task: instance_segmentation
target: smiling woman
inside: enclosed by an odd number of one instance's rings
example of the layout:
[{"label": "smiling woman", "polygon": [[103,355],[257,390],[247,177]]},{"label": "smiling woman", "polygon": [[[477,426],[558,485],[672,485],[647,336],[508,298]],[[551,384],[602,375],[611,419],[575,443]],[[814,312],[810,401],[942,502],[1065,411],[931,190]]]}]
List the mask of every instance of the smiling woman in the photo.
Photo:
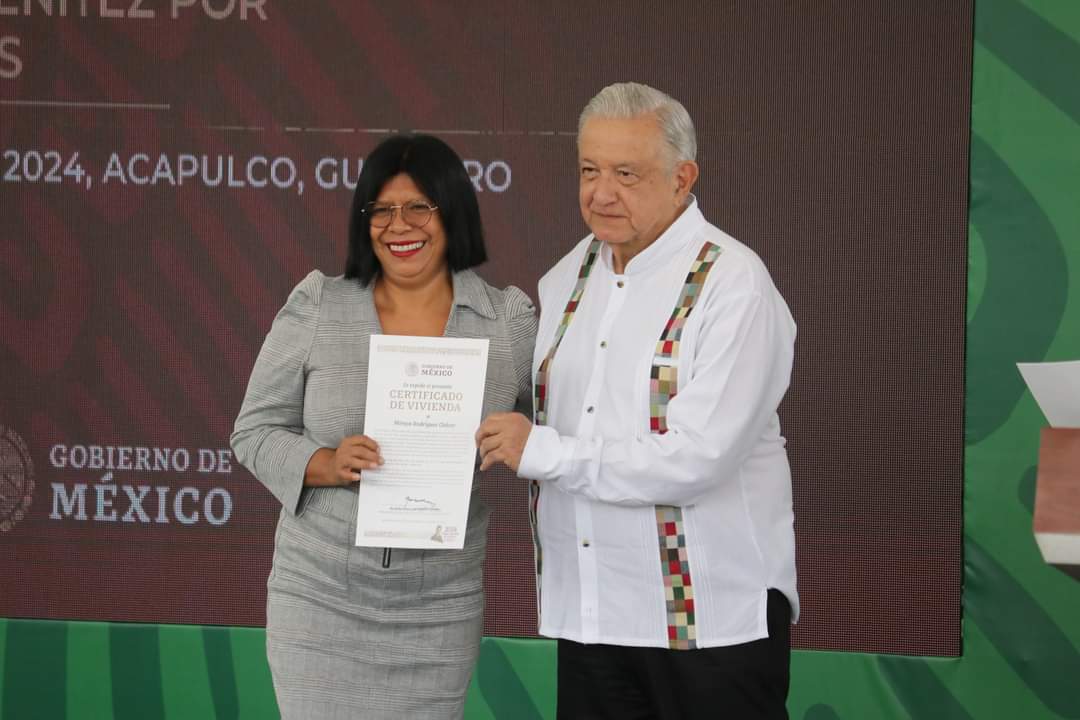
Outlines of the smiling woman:
[{"label": "smiling woman", "polygon": [[[377,286],[377,295],[386,296],[391,287],[419,288],[436,284],[447,275],[446,249],[447,245],[446,234],[441,221],[437,216],[437,207],[429,201],[409,175],[402,173],[390,179],[378,194],[377,200],[367,203],[362,211],[369,219],[370,240],[373,253],[380,266],[381,278]],[[450,291],[449,283],[443,283],[443,290]]]},{"label": "smiling woman", "polygon": [[[380,255],[384,243],[400,240],[417,241],[426,238],[442,241],[445,265],[453,273],[481,264],[487,259],[477,199],[463,162],[451,148],[440,140],[430,136],[395,136],[380,144],[365,161],[353,198],[346,277],[355,278],[365,285],[387,270],[384,264],[388,254]],[[405,209],[383,216],[390,205],[424,204],[435,209],[428,218]],[[377,206],[383,208],[376,218],[371,211]]]},{"label": "smiling woman", "polygon": [[[282,502],[267,601],[267,652],[282,718],[460,718],[481,638],[484,600],[482,577],[488,510],[473,493],[463,549],[418,550],[395,548],[392,557],[379,549],[353,546],[358,500],[357,487],[365,471],[382,464],[378,439],[363,434],[370,336],[380,334],[489,339],[483,414],[516,410],[531,414],[531,362],[536,326],[534,305],[519,288],[492,288],[470,269],[486,259],[477,200],[467,170],[453,149],[432,136],[396,136],[380,144],[365,161],[354,195],[345,275],[331,278],[314,271],[295,289],[277,317],[258,358],[232,439],[237,458]],[[455,401],[444,392],[404,400],[432,408]]]}]

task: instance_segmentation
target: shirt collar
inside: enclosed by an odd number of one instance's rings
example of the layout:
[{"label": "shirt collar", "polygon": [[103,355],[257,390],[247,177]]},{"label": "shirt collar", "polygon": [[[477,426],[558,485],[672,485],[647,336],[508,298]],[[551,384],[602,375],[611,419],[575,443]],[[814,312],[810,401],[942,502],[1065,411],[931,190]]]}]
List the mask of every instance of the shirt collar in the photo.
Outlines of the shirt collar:
[{"label": "shirt collar", "polygon": [[467,269],[452,274],[453,294],[453,303],[455,307],[460,306],[469,308],[478,314],[493,321],[497,317],[495,309],[487,292],[486,284],[473,270]]},{"label": "shirt collar", "polygon": [[[646,271],[682,248],[696,230],[705,220],[699,209],[696,197],[691,193],[687,206],[669,227],[651,244],[632,258],[624,269],[624,274],[630,275]],[[613,272],[611,249],[605,244],[602,249],[601,256],[607,268]]]}]

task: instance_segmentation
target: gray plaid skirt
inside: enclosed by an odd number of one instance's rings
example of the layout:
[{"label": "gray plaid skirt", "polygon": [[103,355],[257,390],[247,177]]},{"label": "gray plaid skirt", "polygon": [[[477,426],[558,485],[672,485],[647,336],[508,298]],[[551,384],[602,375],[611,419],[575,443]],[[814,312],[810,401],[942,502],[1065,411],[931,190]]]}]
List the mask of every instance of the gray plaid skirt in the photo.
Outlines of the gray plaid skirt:
[{"label": "gray plaid skirt", "polygon": [[382,567],[383,549],[354,547],[356,491],[343,488],[318,488],[307,498],[306,507],[297,518],[283,511],[277,526],[273,567],[268,581],[267,652],[282,720],[354,719],[433,720],[460,718],[482,635],[484,598],[482,577],[488,512],[475,493],[472,500],[464,550],[393,550],[389,569]]}]

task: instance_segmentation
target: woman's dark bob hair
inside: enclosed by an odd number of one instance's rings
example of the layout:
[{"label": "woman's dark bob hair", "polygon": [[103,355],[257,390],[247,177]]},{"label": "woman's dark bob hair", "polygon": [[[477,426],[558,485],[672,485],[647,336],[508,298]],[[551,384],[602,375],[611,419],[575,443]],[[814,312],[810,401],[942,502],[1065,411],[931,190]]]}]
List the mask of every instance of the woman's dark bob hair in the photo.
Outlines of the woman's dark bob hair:
[{"label": "woman's dark bob hair", "polygon": [[389,138],[378,145],[364,161],[352,201],[345,277],[357,279],[363,286],[369,285],[382,270],[372,248],[368,215],[362,211],[366,204],[375,200],[386,183],[395,176],[403,173],[409,176],[432,203],[436,205],[447,239],[446,258],[450,271],[455,272],[481,264],[487,259],[478,204],[472,183],[460,157],[443,140],[427,135],[402,135]]}]

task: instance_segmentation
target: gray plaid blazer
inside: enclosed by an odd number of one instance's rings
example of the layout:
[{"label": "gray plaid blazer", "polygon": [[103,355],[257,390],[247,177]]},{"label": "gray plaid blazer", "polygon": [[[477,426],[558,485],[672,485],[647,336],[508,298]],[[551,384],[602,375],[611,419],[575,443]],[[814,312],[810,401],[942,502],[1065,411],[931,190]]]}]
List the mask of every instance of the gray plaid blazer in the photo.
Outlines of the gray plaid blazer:
[{"label": "gray plaid blazer", "polygon": [[[344,518],[355,517],[356,488],[314,488],[302,486],[309,457],[320,447],[336,448],[344,437],[363,432],[369,337],[381,331],[370,286],[365,288],[356,281],[313,271],[297,285],[276,317],[257,358],[231,440],[236,457],[280,501],[285,511],[298,516],[309,504]],[[453,304],[445,336],[490,339],[483,416],[495,412],[516,410],[532,416],[531,365],[537,323],[534,305],[521,289],[511,286],[502,291],[489,285],[470,269],[453,274]]]}]

